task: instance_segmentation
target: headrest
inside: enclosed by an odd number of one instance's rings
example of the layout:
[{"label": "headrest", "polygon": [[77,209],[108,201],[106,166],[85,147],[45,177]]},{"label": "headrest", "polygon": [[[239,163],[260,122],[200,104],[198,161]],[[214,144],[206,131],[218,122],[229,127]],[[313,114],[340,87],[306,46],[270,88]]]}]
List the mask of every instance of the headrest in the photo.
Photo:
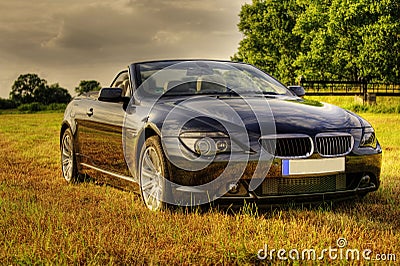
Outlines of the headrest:
[{"label": "headrest", "polygon": [[226,82],[224,78],[223,78],[219,75],[203,75],[205,76],[200,76],[197,80],[197,87],[196,85],[197,92],[204,91],[226,92]]},{"label": "headrest", "polygon": [[164,87],[164,92],[166,92],[172,89],[174,92],[175,93],[180,93],[178,92],[187,93],[194,93],[195,91],[195,82],[186,82],[181,80],[179,81],[171,81],[165,82]]}]

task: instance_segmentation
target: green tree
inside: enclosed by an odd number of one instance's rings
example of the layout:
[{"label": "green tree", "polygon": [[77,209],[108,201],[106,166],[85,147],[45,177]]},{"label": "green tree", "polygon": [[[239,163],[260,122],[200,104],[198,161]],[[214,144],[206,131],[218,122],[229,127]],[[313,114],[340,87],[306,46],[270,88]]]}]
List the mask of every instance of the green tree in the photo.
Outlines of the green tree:
[{"label": "green tree", "polygon": [[34,98],[35,102],[38,102],[47,105],[53,103],[67,103],[71,100],[71,96],[67,90],[61,87],[60,87],[58,83],[56,83],[49,86],[42,87],[35,90],[34,93]]},{"label": "green tree", "polygon": [[286,83],[293,83],[294,79],[296,67],[294,63],[301,49],[301,38],[291,32],[295,26],[296,19],[303,11],[303,6],[297,4],[295,0],[280,1],[272,0],[253,0],[252,4],[244,4],[239,15],[240,19],[238,26],[244,37],[240,42],[238,51],[231,59],[235,61],[243,61],[253,64],[271,74]]},{"label": "green tree", "polygon": [[77,95],[81,95],[91,91],[99,91],[101,88],[101,86],[99,82],[94,80],[82,80],[81,82],[80,80],[79,86],[75,88],[75,91],[79,94]]},{"label": "green tree", "polygon": [[46,80],[42,79],[36,74],[21,74],[18,78],[14,83],[11,90],[10,95],[10,100],[18,106],[22,104],[27,104],[35,102],[40,103],[47,105],[53,103],[67,103],[71,100],[71,96],[67,90],[61,87],[60,87],[58,83],[48,86]]},{"label": "green tree", "polygon": [[27,103],[31,103],[35,101],[34,94],[35,90],[42,89],[46,88],[47,81],[43,79],[39,78],[38,74],[21,74],[15,81],[12,87],[10,94],[10,99],[18,105]]},{"label": "green tree", "polygon": [[304,11],[297,17],[295,26],[293,29],[293,33],[301,38],[301,50],[296,59],[295,64],[298,68],[296,72],[297,76],[304,76],[308,79],[329,79],[336,78],[332,69],[332,56],[334,48],[335,48],[331,37],[328,33],[327,25],[329,21],[329,13],[332,0],[317,0],[313,1],[309,0],[305,0],[302,2],[305,7]]},{"label": "green tree", "polygon": [[362,35],[363,45],[359,54],[358,63],[360,66],[364,66],[362,75],[385,81],[397,83],[400,81],[400,22],[399,18],[400,10],[400,2],[397,0],[388,0],[384,1],[378,1],[369,7],[374,16],[372,16],[374,22],[364,26]]},{"label": "green tree", "polygon": [[231,59],[248,62],[256,65],[287,83],[297,76],[303,75],[308,79],[327,79],[354,80],[360,77],[395,82],[399,82],[400,75],[400,22],[398,18],[400,13],[400,2],[396,0],[384,0],[380,1],[368,0],[287,0],[282,1],[270,0],[253,0],[252,4],[244,5],[240,13],[240,22],[238,26],[244,37],[240,43],[238,51]]},{"label": "green tree", "polygon": [[[306,72],[306,76],[315,76],[320,79],[325,78],[355,80],[359,77],[373,77],[383,80],[392,80],[398,70],[396,63],[399,59],[399,55],[392,56],[394,49],[399,42],[399,23],[398,18],[399,6],[396,1],[352,0],[323,0],[321,1],[309,1],[306,11],[298,18],[294,32],[303,38],[303,46],[306,52],[297,59],[296,63],[302,71]],[[313,18],[322,18],[316,20],[312,23]]]}]

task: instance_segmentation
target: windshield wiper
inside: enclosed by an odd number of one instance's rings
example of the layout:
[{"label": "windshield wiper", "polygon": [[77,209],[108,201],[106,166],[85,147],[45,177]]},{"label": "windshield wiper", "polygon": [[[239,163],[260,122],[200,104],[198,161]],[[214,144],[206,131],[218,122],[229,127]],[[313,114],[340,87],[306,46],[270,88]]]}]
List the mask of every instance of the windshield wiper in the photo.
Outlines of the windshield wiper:
[{"label": "windshield wiper", "polygon": [[201,91],[196,94],[197,95],[231,95],[229,96],[236,95],[234,96],[239,95],[239,94],[233,90],[229,88],[227,88],[226,91],[216,90],[211,90]]},{"label": "windshield wiper", "polygon": [[177,93],[179,92],[173,92],[173,90],[167,92],[162,95],[165,96],[189,96],[210,95],[221,95],[238,96],[242,95],[259,96],[271,96],[271,97],[275,96],[282,95],[275,92],[258,91],[254,91],[248,90],[249,91],[242,90],[244,91],[238,90],[234,90],[229,88],[228,87],[226,91],[216,90],[209,90],[197,92],[183,92]]},{"label": "windshield wiper", "polygon": [[279,94],[275,92],[264,91],[258,90],[253,90],[255,91],[251,90],[253,91],[238,91],[238,94],[243,94],[255,96],[276,96],[281,95],[283,94]]},{"label": "windshield wiper", "polygon": [[172,97],[187,96],[191,96],[212,95],[220,96],[221,95],[228,95],[230,96],[235,95],[235,96],[239,94],[234,91],[229,90],[224,92],[222,91],[201,91],[197,93],[189,92],[167,92],[162,95],[164,97]]},{"label": "windshield wiper", "polygon": [[267,95],[281,95],[275,92],[265,91],[263,91],[262,94]]}]

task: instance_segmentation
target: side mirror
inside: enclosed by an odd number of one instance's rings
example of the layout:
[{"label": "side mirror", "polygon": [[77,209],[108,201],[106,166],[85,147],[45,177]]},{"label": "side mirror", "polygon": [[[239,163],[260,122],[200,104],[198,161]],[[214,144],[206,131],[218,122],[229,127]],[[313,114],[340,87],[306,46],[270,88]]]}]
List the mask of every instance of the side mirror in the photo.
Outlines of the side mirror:
[{"label": "side mirror", "polygon": [[294,94],[299,97],[303,97],[306,94],[304,88],[301,86],[288,86],[289,91],[290,91]]},{"label": "side mirror", "polygon": [[111,102],[119,102],[123,100],[122,93],[122,89],[120,88],[102,88],[99,93],[98,101]]}]

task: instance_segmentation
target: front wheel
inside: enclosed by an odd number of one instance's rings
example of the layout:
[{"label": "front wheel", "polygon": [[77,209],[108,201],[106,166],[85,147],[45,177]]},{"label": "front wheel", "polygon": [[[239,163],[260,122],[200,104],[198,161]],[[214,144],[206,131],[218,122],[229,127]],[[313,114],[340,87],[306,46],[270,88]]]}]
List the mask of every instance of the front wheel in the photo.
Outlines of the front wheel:
[{"label": "front wheel", "polygon": [[163,210],[166,206],[164,200],[166,196],[166,182],[168,175],[167,163],[161,145],[160,140],[158,136],[152,136],[146,140],[144,145],[141,151],[139,163],[139,182],[142,198],[145,204],[150,210],[154,211]]},{"label": "front wheel", "polygon": [[73,135],[70,129],[68,127],[63,134],[61,142],[61,158],[62,174],[65,180],[70,183],[76,183],[80,181],[79,176],[77,169],[76,160],[74,149],[74,142]]}]

